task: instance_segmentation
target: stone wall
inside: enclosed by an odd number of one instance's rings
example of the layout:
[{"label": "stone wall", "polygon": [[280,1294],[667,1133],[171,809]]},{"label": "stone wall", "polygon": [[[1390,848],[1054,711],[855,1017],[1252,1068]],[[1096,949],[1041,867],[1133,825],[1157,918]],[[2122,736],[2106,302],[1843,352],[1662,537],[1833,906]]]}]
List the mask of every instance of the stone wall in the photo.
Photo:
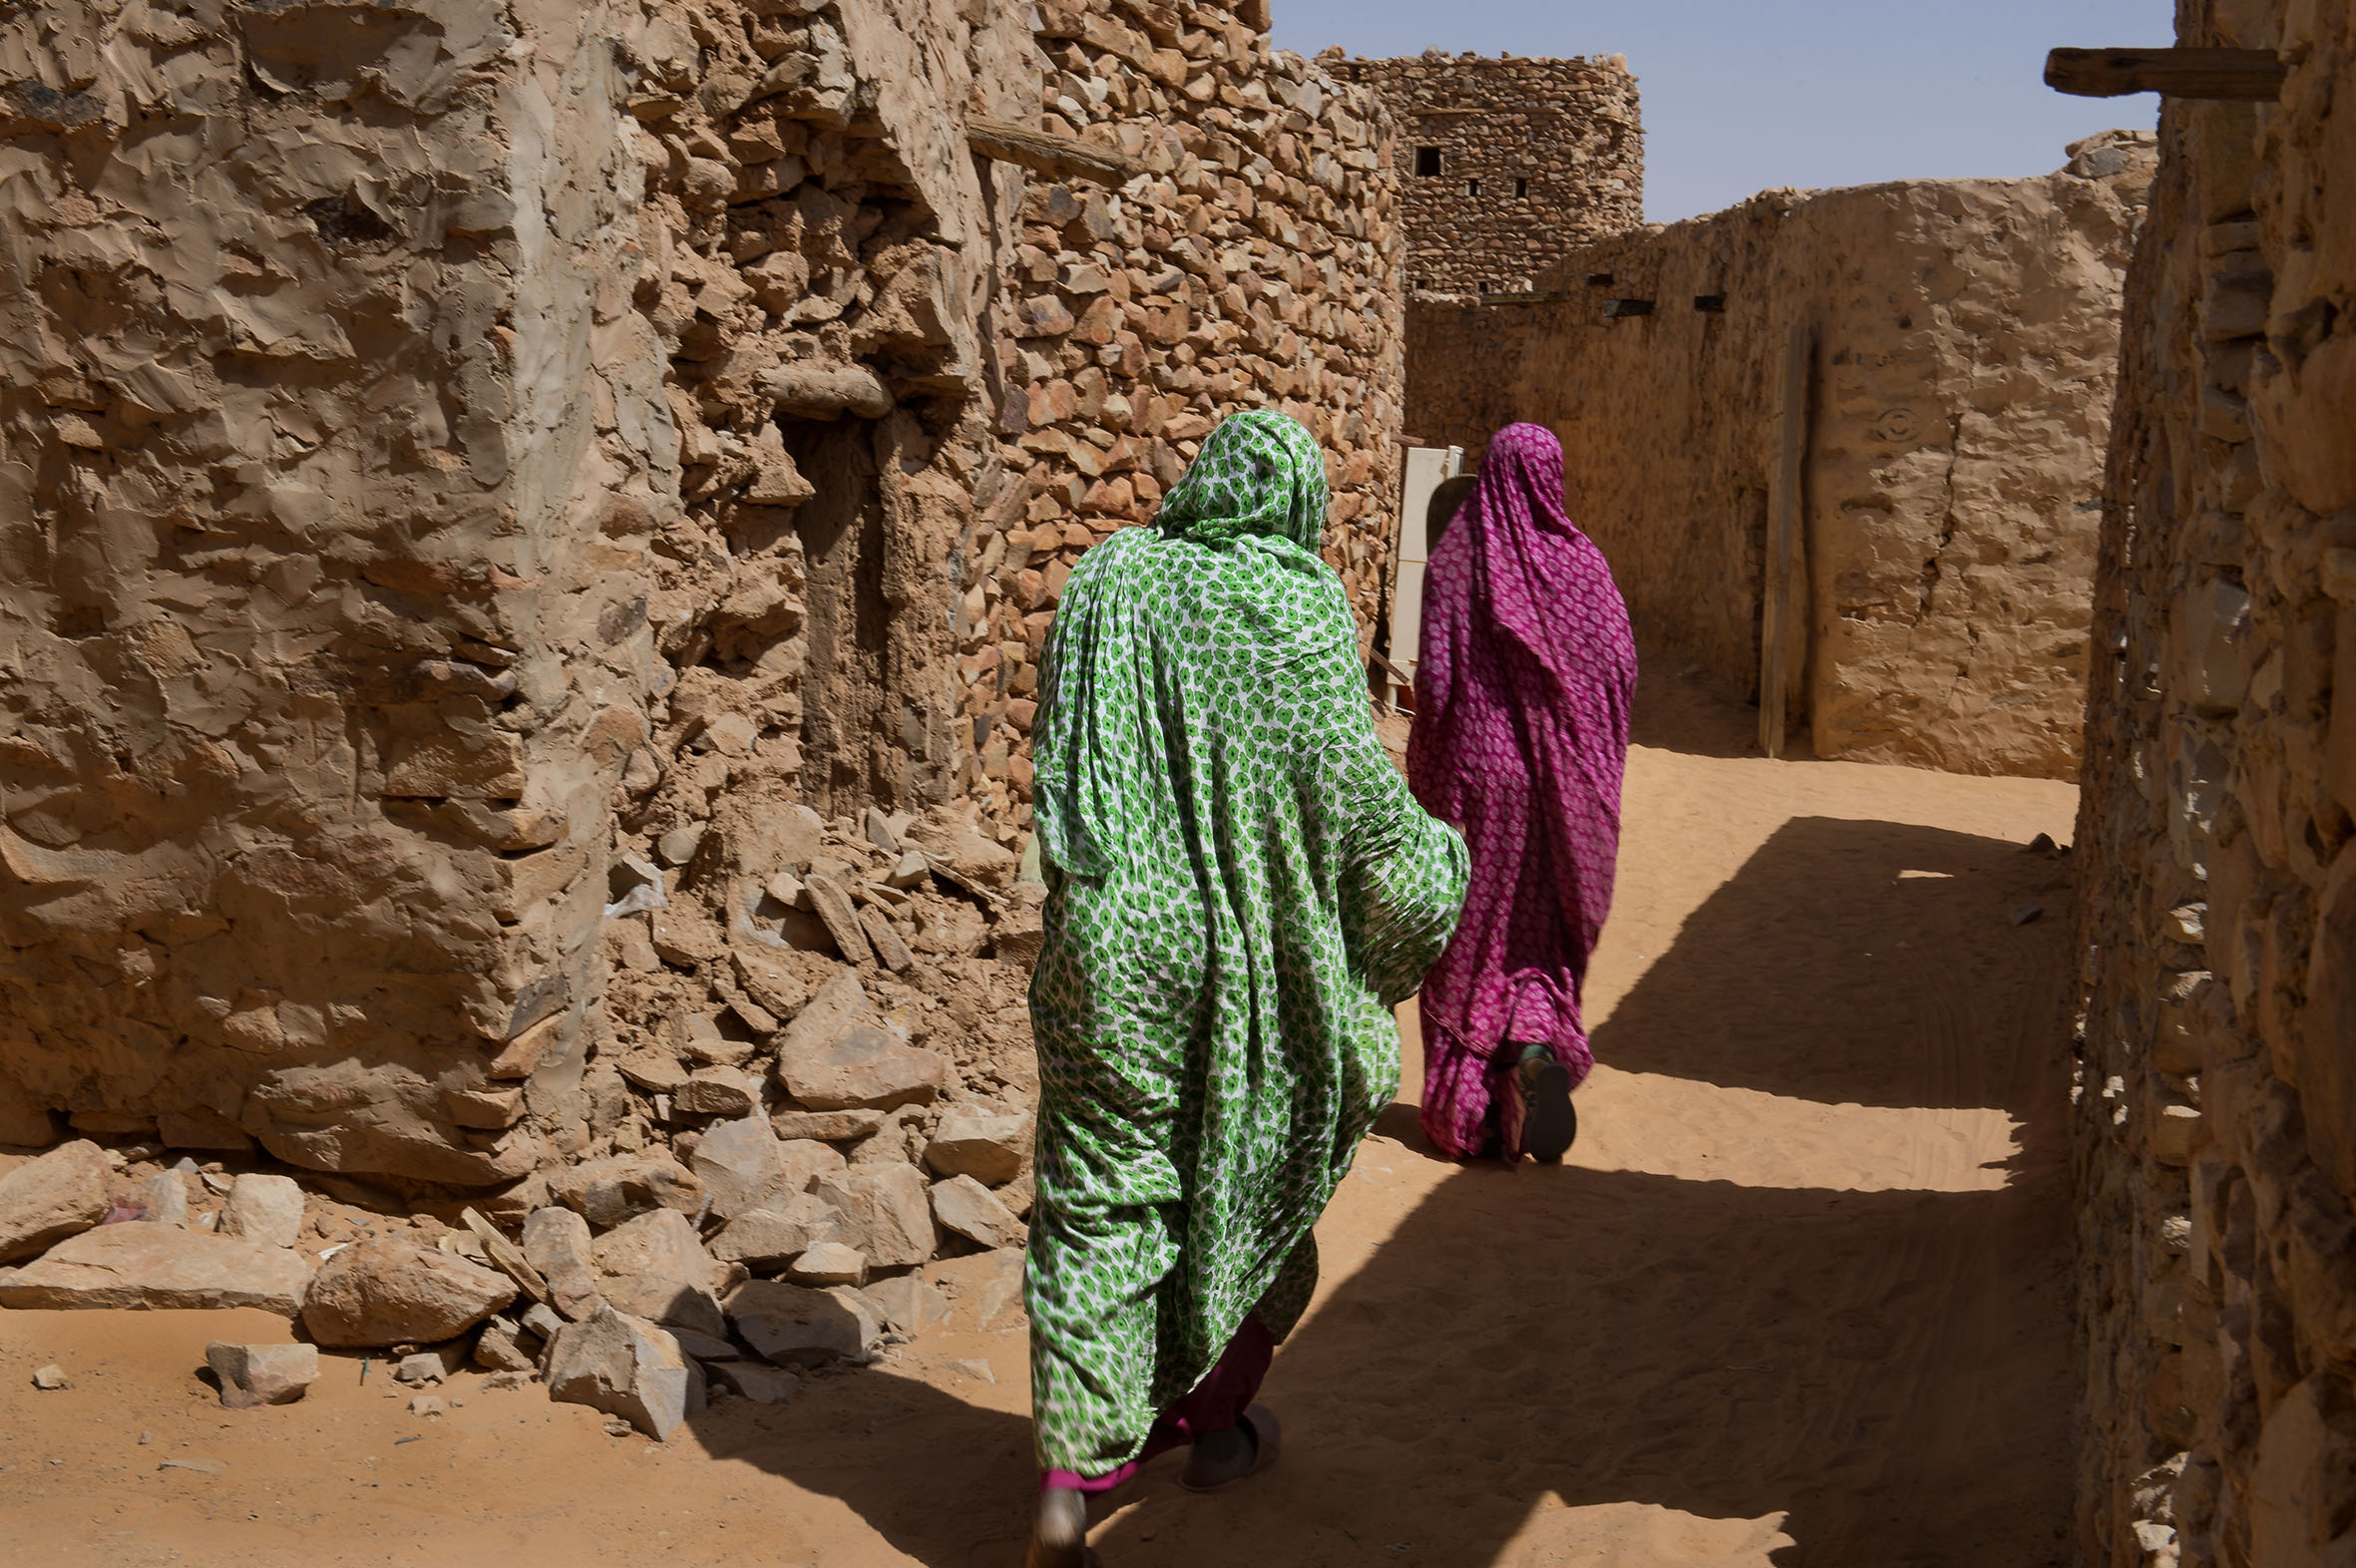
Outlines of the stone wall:
[{"label": "stone wall", "polygon": [[[1732,694],[1757,692],[1764,551],[1778,450],[1787,332],[1796,323],[1812,336],[1801,504],[1804,614],[1793,621],[1791,713],[1823,755],[1983,772],[2070,777],[2077,766],[2097,495],[2115,365],[2119,290],[2150,170],[2150,152],[2125,133],[2079,145],[2065,171],[2030,181],[1913,182],[1812,194],[1768,192],[1723,213],[1598,241],[1560,256],[1542,280],[1548,302],[1481,307],[1533,320],[1515,381],[1495,393],[1486,417],[1545,422],[1563,439],[1571,511],[1605,548],[1647,643],[1701,666]],[[1414,386],[1460,387],[1450,418],[1481,412],[1477,359],[1448,374],[1418,368]]]},{"label": "stone wall", "polygon": [[2168,103],[2162,119],[2160,173],[2130,286],[2124,371],[2106,495],[2078,858],[2086,972],[2076,1096],[2086,1373],[2082,1394],[2080,1558],[2091,1565],[2318,1565],[2356,1558],[2356,166],[2348,152],[2356,78],[2356,20],[2343,8],[2197,1],[2178,11],[2182,43],[2279,50],[2291,68],[2278,105]]},{"label": "stone wall", "polygon": [[1048,76],[1041,127],[1119,149],[1145,168],[1117,191],[1029,182],[994,342],[997,444],[963,548],[957,620],[964,707],[978,755],[969,786],[997,822],[1027,822],[1027,735],[1036,695],[1035,662],[1060,585],[1083,550],[1119,526],[1146,521],[1220,416],[1245,407],[1276,406],[1305,423],[1327,449],[1334,499],[1326,558],[1342,576],[1368,646],[1382,618],[1395,526],[1402,377],[1399,202],[1394,140],[1378,100],[1298,56],[1270,49],[1261,15],[1121,0],[1119,4],[1041,6]]},{"label": "stone wall", "polygon": [[1402,187],[1409,239],[1408,286],[1415,291],[1470,294],[1527,290],[1565,246],[1635,227],[1643,221],[1643,142],[1637,85],[1623,57],[1556,59],[1440,54],[1385,60],[1344,60],[1337,49],[1319,58],[1339,78],[1369,86],[1380,96],[1400,125]]},{"label": "stone wall", "polygon": [[548,1156],[539,1129],[520,1124],[535,1058],[579,1066],[619,729],[635,722],[628,672],[572,657],[612,596],[601,543],[657,504],[670,458],[658,363],[626,326],[635,184],[620,96],[627,8],[598,5],[497,12],[437,1],[367,14],[328,4],[129,6],[95,0],[11,11],[0,28],[0,525],[11,567],[0,612],[9,671],[0,763],[8,823],[0,833],[0,1082],[10,1137],[48,1135],[54,1110],[90,1131],[161,1134],[184,1147],[241,1145],[250,1133],[291,1162],[482,1185],[518,1176]]},{"label": "stone wall", "polygon": [[[0,16],[0,528],[15,568],[0,602],[9,665],[0,848],[0,1142],[44,1143],[61,1129],[267,1152],[307,1168],[492,1189],[552,1164],[684,1139],[741,1100],[798,1007],[849,964],[905,1040],[951,1006],[940,1049],[985,1093],[1028,1042],[1003,994],[1034,919],[997,862],[1027,816],[1025,742],[1040,636],[1069,564],[1108,529],[1144,519],[1221,412],[1274,403],[1305,419],[1335,453],[1334,561],[1371,631],[1382,608],[1400,403],[1397,198],[1386,120],[1368,95],[1266,45],[1264,16],[1207,5],[1012,10],[952,1],[515,7],[501,23],[433,2],[362,19],[333,4],[150,6],[95,0]],[[1119,186],[1055,183],[969,150],[968,116],[1027,122],[1134,158]],[[684,1093],[648,1056],[736,1077]],[[931,844],[944,871],[912,880],[899,832]],[[754,1079],[752,1101],[800,1115],[788,1082]]]}]

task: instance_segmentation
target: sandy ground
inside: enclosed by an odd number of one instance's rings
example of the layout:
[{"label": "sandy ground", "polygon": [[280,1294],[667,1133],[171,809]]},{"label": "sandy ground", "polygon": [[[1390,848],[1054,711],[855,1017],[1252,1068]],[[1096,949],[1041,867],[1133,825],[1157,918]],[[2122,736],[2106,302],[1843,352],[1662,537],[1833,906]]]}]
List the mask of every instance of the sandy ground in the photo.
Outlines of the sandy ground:
[{"label": "sandy ground", "polygon": [[[1619,900],[1590,982],[1599,1068],[1581,1095],[1582,1137],[1564,1169],[1453,1168],[1427,1156],[1404,1104],[1372,1136],[1321,1229],[1326,1281],[1317,1307],[1280,1354],[1265,1394],[1288,1421],[1283,1464],[1222,1496],[1187,1495],[1166,1458],[1105,1510],[1093,1536],[1108,1564],[1629,1565],[2023,1568],[2062,1563],[2066,1496],[2065,867],[2021,849],[2040,830],[2067,840],[2076,793],[2063,785],[1748,756],[1752,714],[1648,676],[1631,770]],[[285,1325],[262,1314],[0,1313],[0,1561],[118,1564],[829,1564],[1017,1565],[1031,1477],[1020,1324],[978,1327],[970,1295],[952,1325],[870,1369],[819,1378],[783,1407],[723,1402],[666,1445],[605,1434],[595,1412],[456,1379],[447,1416],[414,1417],[377,1365],[338,1356],[302,1404],[226,1411],[193,1374],[210,1338],[282,1338]],[[30,1372],[54,1361],[74,1386],[37,1393]]]}]

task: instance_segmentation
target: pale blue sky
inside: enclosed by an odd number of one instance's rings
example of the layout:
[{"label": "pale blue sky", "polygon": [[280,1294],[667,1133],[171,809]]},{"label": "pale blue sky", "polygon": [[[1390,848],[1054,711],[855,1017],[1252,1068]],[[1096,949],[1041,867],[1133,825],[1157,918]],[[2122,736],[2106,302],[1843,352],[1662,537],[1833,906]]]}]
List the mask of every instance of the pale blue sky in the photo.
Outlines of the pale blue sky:
[{"label": "pale blue sky", "polygon": [[2066,143],[2112,126],[2151,129],[2157,122],[2157,96],[2102,100],[2064,98],[2042,85],[2043,61],[2050,47],[2166,44],[2173,38],[2169,0],[1272,0],[1276,44],[1311,55],[1334,43],[1367,57],[1417,54],[1428,48],[1537,56],[1625,54],[1640,83],[1647,146],[1646,204],[1651,220],[1668,221],[1720,208],[1769,187],[1824,188],[1907,178],[2022,177],[2058,169]]}]

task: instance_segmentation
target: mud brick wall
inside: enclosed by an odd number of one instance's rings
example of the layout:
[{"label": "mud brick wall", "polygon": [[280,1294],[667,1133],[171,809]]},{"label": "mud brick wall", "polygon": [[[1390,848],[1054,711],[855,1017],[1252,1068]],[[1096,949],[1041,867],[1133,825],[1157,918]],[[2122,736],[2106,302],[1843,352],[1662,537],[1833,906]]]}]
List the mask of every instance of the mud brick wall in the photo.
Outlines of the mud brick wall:
[{"label": "mud brick wall", "polygon": [[[1570,510],[1606,550],[1646,642],[1705,669],[1732,695],[1757,693],[1766,538],[1778,451],[1787,333],[1797,323],[1813,335],[1801,504],[1804,613],[1793,620],[1791,718],[1812,728],[1817,754],[1973,772],[2068,777],[2077,769],[2097,502],[2116,359],[2120,286],[2151,168],[2151,151],[2124,133],[2078,145],[2064,171],[2029,181],[1914,182],[1820,193],[1768,192],[1723,213],[1604,240],[1563,254],[1542,280],[1549,303],[1472,307],[1534,319],[1515,380],[1494,398],[1489,416],[1545,422],[1563,439]],[[1452,385],[1476,385],[1478,362],[1460,365]]]},{"label": "mud brick wall", "polygon": [[1545,311],[1552,298],[1535,295],[1513,299],[1426,293],[1411,295],[1406,314],[1406,383],[1404,417],[1406,432],[1419,441],[1464,448],[1466,467],[1477,465],[1495,432],[1520,417],[1512,404],[1525,350],[1551,318]]},{"label": "mud brick wall", "polygon": [[964,545],[956,622],[963,707],[977,754],[968,787],[995,821],[1027,821],[1027,735],[1036,700],[1036,661],[1059,588],[1082,552],[1116,528],[1146,521],[1220,416],[1245,408],[1278,407],[1307,425],[1327,450],[1334,497],[1325,557],[1341,575],[1368,642],[1381,619],[1395,520],[1402,372],[1399,197],[1390,123],[1374,97],[1298,56],[1271,50],[1255,9],[1123,3],[1040,7],[1047,70],[1038,128],[1118,149],[1145,169],[1118,189],[1026,181],[990,353],[996,381],[994,470],[980,480],[973,528]]},{"label": "mud brick wall", "polygon": [[502,12],[437,0],[396,7],[66,2],[0,16],[0,534],[9,566],[0,621],[8,678],[1,717],[0,1137],[45,1140],[59,1111],[88,1131],[160,1134],[185,1148],[262,1142],[293,1163],[481,1185],[518,1176],[549,1156],[525,1083],[540,1057],[574,1066],[591,973],[614,751],[612,673],[570,656],[603,612],[602,541],[654,505],[667,435],[657,364],[624,333],[633,199],[615,6]]},{"label": "mud brick wall", "polygon": [[2167,103],[2160,175],[2129,289],[2125,360],[2105,499],[2078,858],[2086,972],[2076,1096],[2085,1381],[2082,1390],[2080,1560],[2097,1565],[2320,1565],[2356,1555],[2356,172],[2346,154],[2356,73],[2356,20],[2343,8],[2193,3],[2178,11],[2181,43],[2278,50],[2291,66],[2277,105]]},{"label": "mud brick wall", "polygon": [[1449,56],[1434,50],[1415,58],[1344,61],[1337,50],[1319,58],[1338,78],[1373,88],[1398,121],[1403,196],[1409,239],[1408,285],[1413,291],[1470,294],[1526,290],[1567,246],[1639,226],[1643,220],[1643,143],[1638,89],[1624,59]]}]

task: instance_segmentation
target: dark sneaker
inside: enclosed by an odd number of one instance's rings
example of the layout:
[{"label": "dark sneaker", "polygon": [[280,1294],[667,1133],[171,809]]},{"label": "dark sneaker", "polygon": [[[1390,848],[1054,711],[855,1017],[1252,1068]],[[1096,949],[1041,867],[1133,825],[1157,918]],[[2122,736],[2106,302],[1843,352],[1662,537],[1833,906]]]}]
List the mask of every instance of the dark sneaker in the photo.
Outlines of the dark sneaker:
[{"label": "dark sneaker", "polygon": [[1534,1159],[1546,1163],[1559,1163],[1577,1138],[1577,1116],[1571,1097],[1571,1074],[1543,1044],[1532,1044],[1524,1052],[1516,1072],[1523,1104],[1522,1146]]}]

